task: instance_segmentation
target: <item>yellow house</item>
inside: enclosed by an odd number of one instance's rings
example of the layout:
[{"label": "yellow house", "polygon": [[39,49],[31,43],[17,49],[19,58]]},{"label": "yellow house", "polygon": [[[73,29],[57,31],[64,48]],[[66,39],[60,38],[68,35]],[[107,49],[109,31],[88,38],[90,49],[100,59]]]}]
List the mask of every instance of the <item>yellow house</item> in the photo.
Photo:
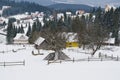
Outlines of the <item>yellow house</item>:
[{"label": "yellow house", "polygon": [[66,34],[67,41],[66,42],[66,48],[73,47],[79,47],[78,38],[77,33],[70,32]]},{"label": "yellow house", "polygon": [[67,48],[70,47],[79,47],[79,46],[78,42],[66,42],[66,46]]}]

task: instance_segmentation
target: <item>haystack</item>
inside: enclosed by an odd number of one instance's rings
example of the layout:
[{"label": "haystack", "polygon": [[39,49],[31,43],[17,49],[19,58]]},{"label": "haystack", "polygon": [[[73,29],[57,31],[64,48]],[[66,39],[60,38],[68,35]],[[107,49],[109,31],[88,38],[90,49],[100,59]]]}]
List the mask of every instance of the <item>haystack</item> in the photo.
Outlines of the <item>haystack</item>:
[{"label": "haystack", "polygon": [[49,61],[54,60],[69,60],[70,59],[66,54],[61,51],[58,51],[51,53],[47,55],[44,59],[45,60],[51,60]]}]

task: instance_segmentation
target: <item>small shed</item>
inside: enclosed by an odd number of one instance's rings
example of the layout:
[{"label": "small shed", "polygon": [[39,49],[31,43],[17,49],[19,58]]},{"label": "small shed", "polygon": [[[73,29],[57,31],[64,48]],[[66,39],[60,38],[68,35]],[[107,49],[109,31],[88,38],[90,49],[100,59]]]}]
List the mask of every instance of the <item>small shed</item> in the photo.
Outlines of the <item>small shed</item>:
[{"label": "small shed", "polygon": [[14,40],[14,44],[28,44],[29,42],[28,43],[28,38],[25,34],[19,33],[18,33],[14,39],[12,40]]},{"label": "small shed", "polygon": [[48,49],[48,42],[44,39],[46,38],[40,37],[33,43],[35,44],[35,48],[38,49]]},{"label": "small shed", "polygon": [[115,45],[115,38],[109,38],[108,40],[104,41],[104,43],[102,44],[107,45]]}]

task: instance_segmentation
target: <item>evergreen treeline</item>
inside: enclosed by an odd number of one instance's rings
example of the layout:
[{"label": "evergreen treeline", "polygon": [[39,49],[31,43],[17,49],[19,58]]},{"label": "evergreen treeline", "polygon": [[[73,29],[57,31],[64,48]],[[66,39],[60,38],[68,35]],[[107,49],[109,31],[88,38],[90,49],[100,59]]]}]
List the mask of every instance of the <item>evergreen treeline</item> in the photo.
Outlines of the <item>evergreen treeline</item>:
[{"label": "evergreen treeline", "polygon": [[28,30],[26,35],[29,37],[29,43],[31,43],[31,44],[35,42],[35,39],[36,41],[39,36],[40,36],[40,32],[42,28],[41,21],[40,23],[38,19],[33,23],[32,28],[32,30],[29,24]]},{"label": "evergreen treeline", "polygon": [[24,33],[24,29],[22,25],[18,27],[14,26],[12,20],[10,19],[9,18],[7,30],[7,35],[6,39],[8,44],[14,43],[13,42],[13,38],[16,37],[17,33]]},{"label": "evergreen treeline", "polygon": [[95,22],[99,23],[98,24],[98,25],[102,25],[105,29],[106,27],[106,30],[110,33],[111,31],[112,35],[112,38],[113,36],[116,40],[115,41],[117,45],[119,43],[118,34],[120,27],[120,7],[116,8],[115,11],[112,7],[110,11],[106,12],[102,11],[101,7],[100,9],[99,7],[98,9],[93,11],[93,14],[97,15],[96,16]]}]

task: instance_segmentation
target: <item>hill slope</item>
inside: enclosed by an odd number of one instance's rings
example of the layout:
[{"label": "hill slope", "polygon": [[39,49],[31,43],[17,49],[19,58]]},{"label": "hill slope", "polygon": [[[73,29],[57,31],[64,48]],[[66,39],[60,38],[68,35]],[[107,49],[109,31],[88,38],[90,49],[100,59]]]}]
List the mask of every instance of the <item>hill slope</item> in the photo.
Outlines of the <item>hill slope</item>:
[{"label": "hill slope", "polygon": [[81,9],[82,10],[89,11],[94,8],[92,7],[87,5],[79,4],[67,4],[59,3],[61,4],[56,4],[50,5],[47,7],[57,10],[80,10]]}]

